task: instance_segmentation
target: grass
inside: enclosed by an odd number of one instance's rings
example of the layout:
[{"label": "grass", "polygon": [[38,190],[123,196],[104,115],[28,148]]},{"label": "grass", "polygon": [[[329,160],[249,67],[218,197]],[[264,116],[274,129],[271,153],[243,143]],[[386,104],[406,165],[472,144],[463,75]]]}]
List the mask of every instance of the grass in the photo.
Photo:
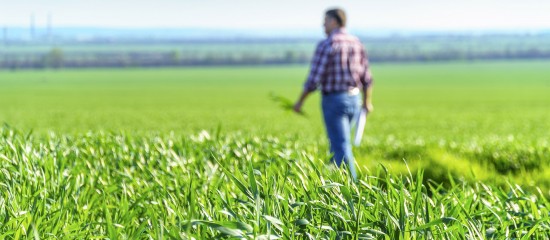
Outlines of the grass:
[{"label": "grass", "polygon": [[[254,136],[275,136],[283,140],[297,139],[319,145],[321,153],[326,149],[326,139],[320,114],[318,94],[309,100],[304,108],[307,113],[306,117],[294,114],[287,108],[297,96],[307,73],[306,67],[234,68],[92,70],[0,72],[0,120],[15,128],[45,134],[49,131],[71,134],[85,133],[90,130],[123,131],[141,134],[152,132],[174,132],[185,135],[194,134],[204,129],[214,133],[219,130],[225,133],[239,132]],[[542,61],[524,62],[376,65],[373,70],[376,74],[375,113],[369,117],[363,145],[354,151],[361,165],[375,167],[381,162],[391,168],[404,169],[403,158],[412,166],[426,166],[437,163],[439,153],[460,160],[458,174],[471,176],[468,165],[480,169],[472,179],[485,179],[504,174],[520,175],[518,181],[524,181],[524,172],[535,175],[544,170],[550,158],[546,129],[550,129],[550,112],[546,109],[550,102],[547,62]],[[533,176],[537,181],[525,182],[531,186],[546,181],[541,177]]]},{"label": "grass", "polygon": [[195,239],[236,237],[266,239],[272,235],[283,239],[326,238],[358,239],[495,238],[545,239],[549,236],[548,203],[550,192],[550,148],[546,129],[550,128],[548,62],[518,62],[376,65],[375,113],[369,116],[363,144],[354,150],[361,172],[358,182],[352,182],[345,173],[325,165],[328,158],[325,136],[316,95],[305,104],[306,116],[295,115],[288,110],[288,100],[296,98],[307,72],[304,67],[98,70],[0,72],[0,120],[7,123],[0,131],[0,238],[108,238],[112,239],[159,238]]},{"label": "grass", "polygon": [[0,196],[0,230],[2,238],[15,239],[25,238],[98,239],[174,238],[193,239],[217,238],[266,239],[403,239],[502,238],[547,239],[550,230],[549,211],[550,204],[540,191],[530,193],[511,183],[506,189],[479,182],[467,183],[451,181],[449,187],[430,181],[424,184],[423,171],[397,176],[380,167],[376,173],[360,167],[359,182],[353,182],[346,172],[324,165],[326,158],[318,155],[313,145],[281,141],[276,138],[247,137],[240,135],[226,135],[214,136],[204,132],[194,136],[182,137],[171,134],[134,137],[130,134],[94,133],[72,136],[52,134],[44,138],[35,138],[4,127],[0,132],[0,161],[2,192]]},{"label": "grass", "polygon": [[[308,119],[300,118],[280,108],[271,98],[271,93],[295,100],[307,73],[306,67],[290,67],[252,68],[212,68],[145,70],[140,69],[118,70],[89,70],[0,72],[0,120],[20,129],[33,129],[38,132],[85,132],[89,130],[168,131],[191,133],[206,129],[217,129],[219,124],[227,132],[240,131],[255,134],[297,135],[316,138],[324,136],[317,96],[307,102],[305,109],[312,116]],[[478,138],[511,136],[520,141],[529,141],[547,137],[541,129],[549,128],[547,106],[550,101],[547,62],[495,62],[491,63],[462,63],[421,65],[411,64],[373,66],[377,81],[375,94],[376,113],[369,119],[368,136],[379,138],[390,136],[400,139],[419,137],[460,141]]]}]

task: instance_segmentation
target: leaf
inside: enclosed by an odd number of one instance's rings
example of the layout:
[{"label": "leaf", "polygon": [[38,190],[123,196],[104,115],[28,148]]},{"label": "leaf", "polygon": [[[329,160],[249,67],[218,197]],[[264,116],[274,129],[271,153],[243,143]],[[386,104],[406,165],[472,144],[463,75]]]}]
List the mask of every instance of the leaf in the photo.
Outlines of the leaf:
[{"label": "leaf", "polygon": [[344,197],[347,202],[348,206],[350,209],[350,210],[354,216],[355,219],[355,216],[356,212],[355,212],[353,199],[349,189],[347,186],[341,186],[340,189]]},{"label": "leaf", "polygon": [[249,161],[248,168],[248,176],[249,180],[250,188],[254,197],[254,201],[256,201],[257,197],[258,197],[259,193],[257,185],[255,178],[254,170],[252,165],[252,161]]},{"label": "leaf", "polygon": [[546,222],[548,222],[550,219],[550,217],[547,217],[540,219],[536,221],[536,222],[531,228],[528,233],[521,238],[522,240],[525,239],[530,239],[532,235],[533,235],[535,231],[540,230],[539,227],[540,224]]},{"label": "leaf", "polygon": [[363,228],[360,230],[366,231],[368,233],[378,235],[385,235],[387,234],[383,232],[378,230],[372,229]]},{"label": "leaf", "polygon": [[252,201],[254,201],[255,200],[251,193],[250,192],[240,180],[239,180],[224,167],[220,164],[216,158],[214,157],[217,163],[222,169],[225,174],[234,182],[237,188],[242,192]]},{"label": "leaf", "polygon": [[256,240],[274,240],[279,239],[282,237],[275,235],[261,235],[257,237]]},{"label": "leaf", "polygon": [[327,184],[326,184],[320,187],[323,188],[331,188],[345,186],[341,184],[336,182],[331,183]]},{"label": "leaf", "polygon": [[298,206],[302,206],[307,204],[303,202],[296,202],[290,205],[293,209],[294,208]]},{"label": "leaf", "polygon": [[351,237],[352,233],[348,231],[339,231],[339,233],[347,235],[350,235]]},{"label": "leaf", "polygon": [[262,217],[273,224],[278,225],[283,225],[283,222],[277,218],[267,215],[263,215]]},{"label": "leaf", "polygon": [[323,230],[330,231],[334,231],[334,229],[333,228],[329,226],[324,225],[319,227],[319,228]]},{"label": "leaf", "polygon": [[361,240],[365,240],[376,239],[372,234],[359,234],[357,239]]},{"label": "leaf", "polygon": [[299,219],[297,220],[293,223],[297,226],[303,226],[308,225],[311,223],[306,219]]},{"label": "leaf", "polygon": [[284,225],[282,221],[277,218],[267,215],[263,215],[262,217],[267,221],[271,223],[277,229],[282,232],[287,229],[283,229]]},{"label": "leaf", "polygon": [[190,225],[194,225],[199,224],[205,225],[222,233],[233,237],[243,237],[243,232],[242,234],[241,228],[245,229],[250,228],[252,228],[248,225],[243,223],[229,222],[215,222],[199,220],[195,220],[190,222]]},{"label": "leaf", "polygon": [[252,232],[253,230],[252,226],[251,226],[248,224],[241,222],[229,221],[225,221],[227,222],[215,222],[218,224],[224,227],[226,227],[232,229],[237,229],[242,230],[248,232]]},{"label": "leaf", "polygon": [[218,227],[211,227],[214,229],[224,234],[234,237],[243,237],[242,231],[234,229],[230,229],[226,227],[220,226],[216,226]]},{"label": "leaf", "polygon": [[438,219],[431,222],[423,225],[419,227],[413,229],[410,231],[418,231],[426,229],[436,225],[443,224],[447,224],[457,220],[457,219],[450,217],[444,217],[439,219]]}]

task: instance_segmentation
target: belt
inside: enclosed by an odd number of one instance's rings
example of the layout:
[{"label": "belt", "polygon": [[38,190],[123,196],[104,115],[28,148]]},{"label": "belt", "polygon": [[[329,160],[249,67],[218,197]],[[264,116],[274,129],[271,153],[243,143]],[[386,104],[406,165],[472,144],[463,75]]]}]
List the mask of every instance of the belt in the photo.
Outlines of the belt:
[{"label": "belt", "polygon": [[346,93],[351,96],[358,95],[360,93],[360,89],[358,88],[352,88],[352,89],[341,91],[327,92],[323,92],[323,95],[328,95],[337,94]]}]

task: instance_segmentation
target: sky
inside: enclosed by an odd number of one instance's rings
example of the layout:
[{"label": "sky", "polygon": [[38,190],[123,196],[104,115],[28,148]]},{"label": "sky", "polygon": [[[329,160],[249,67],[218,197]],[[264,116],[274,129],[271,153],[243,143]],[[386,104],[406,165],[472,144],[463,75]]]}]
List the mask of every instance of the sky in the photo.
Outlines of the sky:
[{"label": "sky", "polygon": [[37,26],[46,25],[50,14],[54,26],[70,27],[75,26],[127,28],[157,27],[170,28],[251,29],[310,29],[321,28],[323,13],[328,7],[342,7],[348,14],[348,27],[359,29],[429,30],[468,30],[501,29],[524,30],[550,29],[550,1],[540,0],[385,0],[349,0],[345,1],[323,0],[279,0],[275,1],[253,0],[90,0],[0,0],[0,26],[29,26],[33,14]]}]

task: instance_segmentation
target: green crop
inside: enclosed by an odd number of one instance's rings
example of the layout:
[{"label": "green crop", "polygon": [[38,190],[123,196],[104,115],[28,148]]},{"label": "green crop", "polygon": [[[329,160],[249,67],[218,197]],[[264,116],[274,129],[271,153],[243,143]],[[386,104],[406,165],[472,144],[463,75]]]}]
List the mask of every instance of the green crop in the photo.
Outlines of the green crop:
[{"label": "green crop", "polygon": [[550,187],[550,143],[548,139],[550,94],[548,62],[507,62],[375,65],[375,112],[369,116],[362,145],[353,149],[360,172],[359,182],[352,182],[345,172],[328,165],[327,143],[319,107],[319,95],[314,95],[304,106],[307,118],[289,111],[308,72],[306,67],[162,69],[83,70],[0,72],[0,121],[7,123],[0,130],[0,239],[54,238],[65,239],[159,239],[163,238],[190,239],[232,238],[331,239],[473,239],[494,238],[547,239],[550,233],[548,222]]},{"label": "green crop", "polygon": [[315,148],[306,144],[281,141],[276,138],[247,137],[242,135],[225,135],[213,136],[207,132],[185,137],[172,134],[133,137],[125,133],[90,133],[73,136],[52,134],[42,139],[3,127],[0,131],[0,178],[2,193],[0,197],[0,237],[10,239],[41,238],[107,238],[111,239],[172,238],[195,239],[215,238],[272,239],[398,239],[507,238],[546,239],[549,235],[549,203],[540,191],[528,192],[511,183],[506,189],[479,182],[459,182],[451,178],[448,186],[424,179],[422,170],[394,176],[381,166],[374,172],[360,168],[359,182],[353,182],[346,172],[325,164],[326,156],[316,153]]}]

